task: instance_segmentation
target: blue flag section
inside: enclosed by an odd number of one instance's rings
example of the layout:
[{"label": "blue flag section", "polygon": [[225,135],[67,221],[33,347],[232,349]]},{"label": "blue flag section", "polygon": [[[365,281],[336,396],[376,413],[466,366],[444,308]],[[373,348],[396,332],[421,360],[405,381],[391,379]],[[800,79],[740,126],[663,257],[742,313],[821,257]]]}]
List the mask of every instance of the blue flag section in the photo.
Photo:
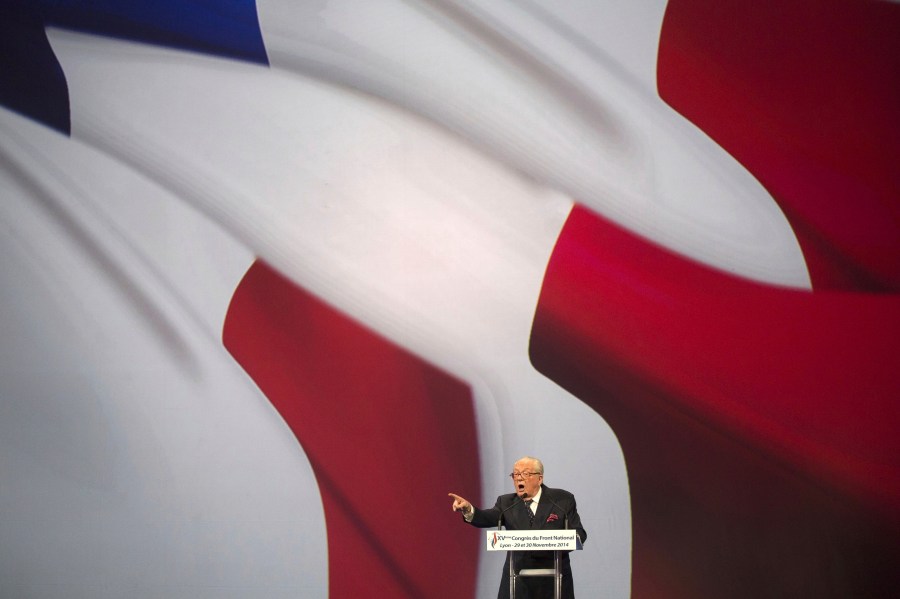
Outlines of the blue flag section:
[{"label": "blue flag section", "polygon": [[68,90],[64,74],[48,42],[40,14],[36,11],[13,5],[0,8],[0,104],[66,134],[70,131]]},{"label": "blue flag section", "polygon": [[13,0],[0,9],[0,104],[67,134],[70,130],[67,87],[64,75],[46,37],[45,27],[57,27],[268,65],[254,0],[219,1],[211,0],[180,1],[172,0],[144,0],[124,2],[113,0],[80,1],[76,0],[43,0],[31,2]]}]

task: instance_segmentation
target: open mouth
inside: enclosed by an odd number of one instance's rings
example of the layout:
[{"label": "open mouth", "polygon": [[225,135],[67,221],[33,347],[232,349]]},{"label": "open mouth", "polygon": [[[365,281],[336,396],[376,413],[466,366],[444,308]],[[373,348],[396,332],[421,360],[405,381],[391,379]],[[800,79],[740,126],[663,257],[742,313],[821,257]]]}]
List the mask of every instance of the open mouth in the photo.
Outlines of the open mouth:
[{"label": "open mouth", "polygon": [[519,483],[517,487],[518,491],[520,492],[524,491],[525,487],[523,483]]}]

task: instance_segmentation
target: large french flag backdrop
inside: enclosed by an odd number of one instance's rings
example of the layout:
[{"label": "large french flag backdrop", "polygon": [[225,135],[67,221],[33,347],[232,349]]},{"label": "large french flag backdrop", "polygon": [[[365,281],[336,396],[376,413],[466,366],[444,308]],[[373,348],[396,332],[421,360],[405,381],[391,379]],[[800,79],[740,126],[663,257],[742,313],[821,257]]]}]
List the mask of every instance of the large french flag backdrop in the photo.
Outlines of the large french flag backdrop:
[{"label": "large french flag backdrop", "polygon": [[512,489],[505,474],[522,454],[543,458],[546,484],[574,492],[590,539],[571,559],[578,597],[890,597],[900,586],[900,6],[889,0],[82,0],[3,0],[0,20],[0,597],[83,598],[157,597],[484,598],[495,596],[504,556],[484,551],[482,535],[450,511],[451,490],[485,506]]}]

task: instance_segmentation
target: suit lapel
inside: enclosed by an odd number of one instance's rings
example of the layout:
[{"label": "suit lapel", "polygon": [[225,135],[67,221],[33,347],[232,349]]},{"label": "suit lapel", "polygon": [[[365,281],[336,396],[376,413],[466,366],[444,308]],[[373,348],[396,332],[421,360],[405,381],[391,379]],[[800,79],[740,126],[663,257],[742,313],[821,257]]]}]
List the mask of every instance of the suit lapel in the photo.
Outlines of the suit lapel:
[{"label": "suit lapel", "polygon": [[546,522],[549,515],[553,507],[551,500],[551,496],[546,487],[543,487],[542,490],[540,500],[538,504],[533,527],[537,529],[542,528]]},{"label": "suit lapel", "polygon": [[525,529],[529,529],[531,525],[530,507],[527,506],[523,501],[520,507],[516,511],[521,524],[520,528]]},{"label": "suit lapel", "polygon": [[516,505],[507,511],[504,517],[509,524],[506,529],[523,529],[527,530],[530,526],[529,509],[523,502],[514,496],[512,500],[520,505]]},{"label": "suit lapel", "polygon": [[[541,495],[534,518],[534,525],[530,524],[529,508],[522,502],[507,512],[507,520],[517,529],[542,529],[546,523],[548,518],[553,510],[553,503],[554,499],[552,493],[547,487],[543,486]],[[559,513],[559,518],[562,519],[563,515]],[[513,501],[517,501],[514,496]]]}]

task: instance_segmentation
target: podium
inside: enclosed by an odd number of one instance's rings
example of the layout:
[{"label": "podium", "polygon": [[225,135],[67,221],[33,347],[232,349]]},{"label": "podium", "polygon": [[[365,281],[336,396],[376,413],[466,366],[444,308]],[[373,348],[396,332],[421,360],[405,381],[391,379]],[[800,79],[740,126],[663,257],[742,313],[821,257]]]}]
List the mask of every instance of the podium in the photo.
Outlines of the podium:
[{"label": "podium", "polygon": [[562,581],[561,558],[562,552],[582,549],[581,543],[578,538],[575,530],[488,530],[486,534],[486,550],[491,551],[553,551],[554,559],[554,568],[532,569],[522,569],[516,574],[512,555],[508,561],[509,565],[509,577],[510,599],[515,599],[517,579],[521,577],[554,577],[554,599],[560,599],[562,592]]}]

